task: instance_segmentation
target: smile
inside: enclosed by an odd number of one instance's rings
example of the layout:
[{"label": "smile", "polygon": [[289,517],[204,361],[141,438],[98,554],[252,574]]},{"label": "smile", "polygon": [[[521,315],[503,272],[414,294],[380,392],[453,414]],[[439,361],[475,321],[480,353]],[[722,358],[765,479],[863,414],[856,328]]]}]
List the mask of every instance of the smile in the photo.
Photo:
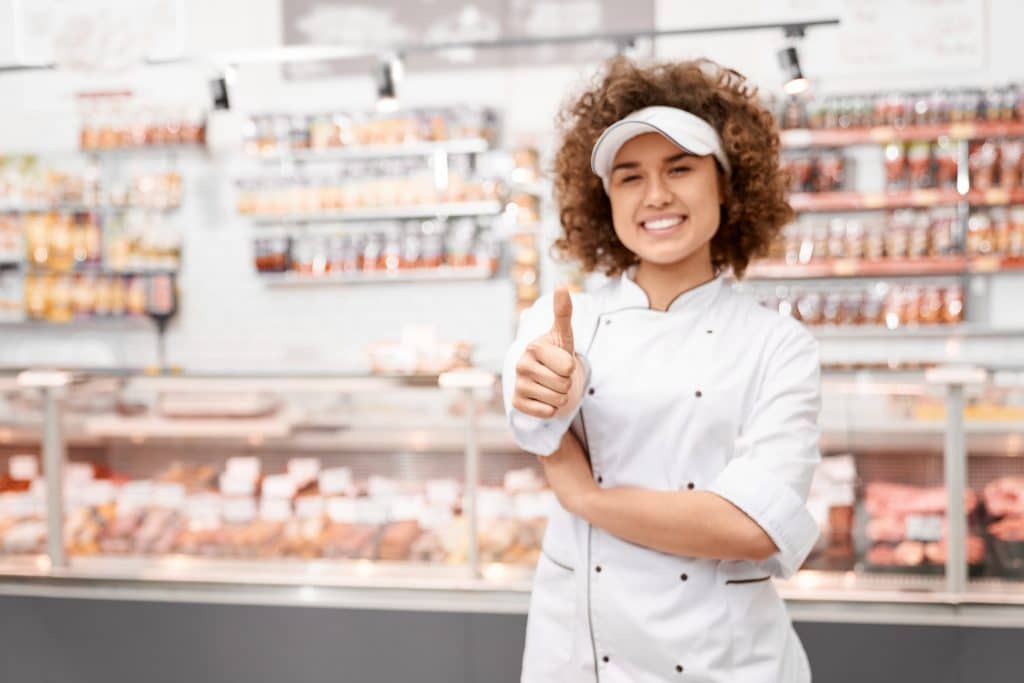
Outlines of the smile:
[{"label": "smile", "polygon": [[685,216],[676,215],[678,216],[661,217],[643,222],[640,224],[645,230],[653,232],[667,231],[682,224],[686,220]]}]

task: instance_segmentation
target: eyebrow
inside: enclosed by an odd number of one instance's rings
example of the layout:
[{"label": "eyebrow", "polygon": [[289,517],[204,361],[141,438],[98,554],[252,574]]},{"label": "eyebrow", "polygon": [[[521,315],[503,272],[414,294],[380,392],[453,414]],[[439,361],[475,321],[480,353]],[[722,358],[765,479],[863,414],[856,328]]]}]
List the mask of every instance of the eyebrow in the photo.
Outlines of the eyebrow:
[{"label": "eyebrow", "polygon": [[[672,155],[663,159],[662,163],[667,164],[682,160],[686,158],[692,158],[697,156],[695,155],[684,151]],[[621,169],[630,169],[637,168],[640,166],[639,162],[623,162],[613,166],[611,170],[612,173]]]}]

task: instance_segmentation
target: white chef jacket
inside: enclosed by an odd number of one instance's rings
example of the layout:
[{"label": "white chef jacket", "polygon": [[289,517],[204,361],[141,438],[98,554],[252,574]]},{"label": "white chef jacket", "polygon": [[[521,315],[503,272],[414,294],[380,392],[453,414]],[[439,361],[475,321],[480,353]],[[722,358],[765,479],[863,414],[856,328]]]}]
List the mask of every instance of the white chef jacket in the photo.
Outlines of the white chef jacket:
[{"label": "white chef jacket", "polygon": [[543,297],[524,313],[504,367],[504,395],[513,436],[524,450],[541,455],[554,452],[566,430],[572,427],[588,450],[595,479],[601,487],[633,486],[659,490],[705,489],[725,498],[756,520],[780,550],[765,562],[723,561],[666,554],[622,540],[558,508],[551,517],[535,576],[527,629],[522,679],[526,683],[642,683],[666,681],[733,683],[805,683],[811,680],[807,658],[770,578],[792,576],[815,543],[819,531],[805,504],[813,471],[819,459],[817,416],[821,399],[817,341],[802,326],[723,284],[721,277],[681,294],[664,312],[651,309],[645,292],[634,282],[631,270],[593,294],[574,295],[572,323],[577,352],[587,367],[587,386],[576,412],[544,421],[511,409],[516,363],[528,343],[549,330],[553,319],[551,295]]}]

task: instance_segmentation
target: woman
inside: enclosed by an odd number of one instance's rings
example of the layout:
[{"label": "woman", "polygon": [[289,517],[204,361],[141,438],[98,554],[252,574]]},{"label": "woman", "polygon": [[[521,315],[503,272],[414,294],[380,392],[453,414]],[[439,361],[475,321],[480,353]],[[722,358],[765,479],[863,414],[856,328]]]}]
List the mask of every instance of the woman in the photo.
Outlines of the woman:
[{"label": "woman", "polygon": [[525,312],[504,369],[505,399],[513,432],[522,448],[539,455],[561,506],[552,516],[537,569],[528,622],[522,681],[587,681],[640,683],[673,680],[743,683],[802,683],[811,679],[806,656],[770,579],[794,574],[819,533],[804,504],[818,453],[819,366],[816,341],[801,325],[732,290],[721,275],[728,270],[741,277],[751,257],[762,252],[791,216],[778,163],[779,140],[774,121],[741,75],[705,60],[644,67],[618,57],[595,85],[576,99],[561,116],[563,140],[555,160],[555,193],[565,234],[555,245],[587,271],[602,271],[613,277],[600,291],[572,299],[562,289]]}]

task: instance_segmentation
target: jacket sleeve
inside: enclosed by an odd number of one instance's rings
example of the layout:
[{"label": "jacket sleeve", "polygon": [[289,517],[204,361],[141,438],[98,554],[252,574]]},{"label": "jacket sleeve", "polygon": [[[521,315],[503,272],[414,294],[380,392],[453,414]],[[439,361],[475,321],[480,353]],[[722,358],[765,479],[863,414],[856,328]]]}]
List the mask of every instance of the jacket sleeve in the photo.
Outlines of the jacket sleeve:
[{"label": "jacket sleeve", "polygon": [[[538,455],[549,455],[557,449],[563,437],[577,415],[582,401],[561,411],[554,418],[542,419],[524,414],[512,407],[512,400],[516,377],[516,365],[529,343],[549,331],[553,322],[553,296],[549,294],[541,297],[528,309],[522,313],[516,336],[504,359],[502,377],[504,404],[509,426],[516,442],[523,450]],[[590,368],[585,358],[577,352],[577,360],[583,363],[587,385],[590,379]],[[574,295],[574,308],[578,303]]]},{"label": "jacket sleeve", "polygon": [[769,574],[787,579],[798,570],[818,538],[819,527],[805,505],[816,464],[820,461],[818,416],[820,408],[820,373],[818,344],[808,331],[798,324],[787,320],[780,340],[766,355],[766,365],[759,392],[737,439],[734,456],[708,489],[734,504],[761,526],[778,548],[778,552],[762,564]]}]

